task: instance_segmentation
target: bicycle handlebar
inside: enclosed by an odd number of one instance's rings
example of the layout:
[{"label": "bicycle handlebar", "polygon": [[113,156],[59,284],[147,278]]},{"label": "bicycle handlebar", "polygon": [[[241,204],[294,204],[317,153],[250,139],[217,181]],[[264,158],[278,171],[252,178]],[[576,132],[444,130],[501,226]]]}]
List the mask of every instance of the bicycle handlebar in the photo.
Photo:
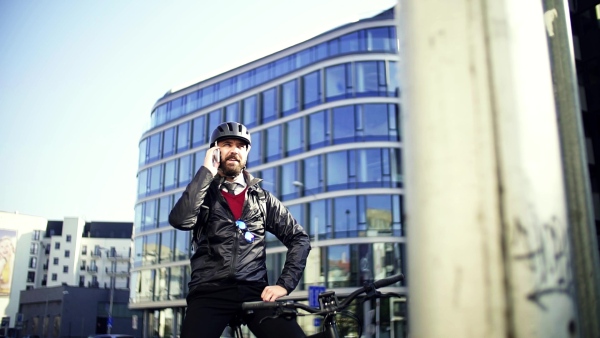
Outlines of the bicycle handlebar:
[{"label": "bicycle handlebar", "polygon": [[328,313],[345,309],[358,295],[396,283],[404,279],[404,275],[401,273],[396,275],[392,276],[369,283],[351,293],[344,301],[333,309],[326,310],[324,309],[317,309],[301,303],[296,303],[293,301],[283,301],[267,302],[263,301],[247,302],[242,303],[242,310],[255,310],[270,309],[283,308],[294,309],[298,308],[312,314]]}]

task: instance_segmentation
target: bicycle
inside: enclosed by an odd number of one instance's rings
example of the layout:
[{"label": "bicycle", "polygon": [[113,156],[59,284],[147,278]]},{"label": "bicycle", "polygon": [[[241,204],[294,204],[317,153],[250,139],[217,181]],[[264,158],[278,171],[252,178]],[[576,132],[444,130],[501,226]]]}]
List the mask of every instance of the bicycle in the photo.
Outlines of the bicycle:
[{"label": "bicycle", "polygon": [[[360,295],[364,293],[366,294],[363,301],[379,298],[390,297],[403,297],[400,294],[391,292],[383,293],[379,292],[378,289],[404,280],[404,275],[402,273],[375,281],[366,283],[361,287],[354,291],[349,295],[340,303],[334,291],[326,291],[318,295],[319,308],[315,308],[307,305],[288,300],[280,300],[273,302],[265,302],[261,301],[251,302],[246,302],[242,304],[242,309],[248,312],[269,309],[275,310],[273,316],[263,318],[261,322],[272,318],[283,317],[287,319],[294,319],[298,316],[313,315],[323,317],[322,331],[308,336],[306,338],[341,338],[338,329],[336,318],[337,314],[345,315],[354,319],[358,324],[358,330],[359,338],[362,334],[362,326],[359,319],[352,313],[346,310],[351,303]],[[236,338],[243,338],[240,325],[234,328]],[[309,314],[297,312],[301,310]]]}]

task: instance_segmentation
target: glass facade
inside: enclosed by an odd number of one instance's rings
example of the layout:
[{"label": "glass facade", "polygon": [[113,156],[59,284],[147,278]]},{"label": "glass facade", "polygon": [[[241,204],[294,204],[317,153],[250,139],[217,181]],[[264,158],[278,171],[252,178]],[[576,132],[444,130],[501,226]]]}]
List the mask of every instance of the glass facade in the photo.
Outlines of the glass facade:
[{"label": "glass facade", "polygon": [[[159,100],[151,115],[151,129],[143,135],[140,146],[134,244],[135,255],[133,265],[131,307],[145,310],[146,329],[165,334],[178,333],[185,306],[189,277],[190,233],[173,229],[168,223],[168,213],[202,163],[211,131],[220,123],[231,120],[242,122],[250,129],[253,144],[248,160],[249,172],[263,179],[262,187],[281,199],[310,235],[313,247],[302,281],[291,296],[305,302],[310,285],[322,285],[331,289],[359,287],[366,280],[382,278],[405,270],[401,156],[402,152],[398,82],[395,75],[398,61],[395,29],[391,10],[382,15],[334,30],[306,42],[295,53],[285,50],[232,71],[178,92],[169,93]],[[286,249],[274,236],[270,235],[267,263],[270,282],[276,280],[284,262]],[[395,305],[386,301],[382,311],[388,314],[379,328],[389,336],[390,327],[402,328],[403,323],[390,312]],[[310,333],[313,322],[300,322]],[[404,292],[403,285],[397,285],[397,292]]]}]

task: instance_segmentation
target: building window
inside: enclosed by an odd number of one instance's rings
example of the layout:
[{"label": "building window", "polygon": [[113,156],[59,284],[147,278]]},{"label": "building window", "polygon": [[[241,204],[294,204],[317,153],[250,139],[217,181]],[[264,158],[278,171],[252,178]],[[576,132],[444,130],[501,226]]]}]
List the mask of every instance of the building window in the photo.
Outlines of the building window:
[{"label": "building window", "polygon": [[196,118],[192,121],[192,146],[195,147],[202,145],[207,142],[206,141],[206,131],[205,116],[201,116]]},{"label": "building window", "polygon": [[160,155],[162,151],[161,142],[162,144],[161,139],[162,133],[158,133],[150,137],[149,146],[149,151],[148,162],[151,162],[159,159]]},{"label": "building window", "polygon": [[175,137],[175,127],[168,129],[164,131],[163,140],[163,154],[162,158],[168,157],[169,156],[175,153],[176,142]]},{"label": "building window", "polygon": [[263,162],[263,154],[264,152],[261,145],[262,143],[261,137],[263,132],[259,131],[257,132],[251,133],[252,145],[252,150],[248,156],[248,165],[251,166],[257,165]]},{"label": "building window", "polygon": [[56,265],[60,264],[59,263],[59,259],[58,258],[54,258],[53,260],[53,264]]},{"label": "building window", "polygon": [[303,108],[306,109],[317,105],[321,103],[321,95],[322,97],[321,88],[321,84],[320,71],[318,70],[302,77],[302,100]]},{"label": "building window", "polygon": [[31,243],[30,248],[30,254],[34,255],[38,254],[39,248],[39,243]]},{"label": "building window", "polygon": [[60,242],[56,242],[55,245],[55,249],[60,249]]},{"label": "building window", "polygon": [[257,101],[256,96],[252,96],[243,100],[243,121],[247,128],[251,128],[257,125]]},{"label": "building window", "polygon": [[288,156],[299,154],[303,151],[305,141],[304,136],[303,120],[304,119],[300,118],[287,122],[285,126],[285,135],[286,139],[285,144],[285,155]]},{"label": "building window", "polygon": [[325,78],[326,82],[325,91],[327,101],[332,101],[350,97],[352,96],[352,80],[350,64],[342,64],[326,68],[325,73]]},{"label": "building window", "polygon": [[51,278],[52,281],[56,281],[57,279],[57,274],[55,273],[53,273],[51,277]]},{"label": "building window", "polygon": [[32,239],[36,241],[39,241],[41,237],[41,230],[34,230],[33,233],[33,237]]},{"label": "building window", "polygon": [[161,164],[160,164],[150,168],[149,173],[150,190],[148,191],[151,193],[156,193],[162,190],[163,181],[162,170],[163,165]]},{"label": "building window", "polygon": [[30,257],[29,266],[29,268],[36,268],[37,266],[37,257]]},{"label": "building window", "polygon": [[384,62],[378,61],[355,62],[355,80],[356,96],[383,96],[387,95],[387,88],[385,68]]},{"label": "building window", "polygon": [[65,259],[66,258],[70,257],[70,250],[65,250],[64,257],[65,255]]},{"label": "building window", "polygon": [[265,91],[261,94],[262,104],[262,123],[264,123],[275,120],[277,116],[277,88],[272,88]]},{"label": "building window", "polygon": [[68,273],[68,266],[66,265],[64,266],[63,267],[63,271],[64,273]]},{"label": "building window", "polygon": [[86,268],[86,260],[83,260],[81,261],[80,270],[84,271]]},{"label": "building window", "polygon": [[67,242],[71,242],[72,238],[72,236],[70,235],[66,235],[66,240]]},{"label": "building window", "polygon": [[281,129],[281,125],[276,125],[266,130],[266,138],[265,142],[266,148],[266,157],[267,161],[271,161],[279,159],[282,157],[282,142]]},{"label": "building window", "polygon": [[192,156],[190,155],[186,155],[188,156],[184,156],[179,159],[179,187],[185,187],[191,180],[193,174],[192,169]]},{"label": "building window", "polygon": [[354,106],[350,105],[351,106],[345,106],[334,108],[332,111],[332,128],[334,144],[347,143],[355,141],[356,127],[355,111]]},{"label": "building window", "polygon": [[190,143],[190,127],[189,129],[190,123],[186,122],[179,125],[178,124],[177,131],[177,142],[176,149],[178,153],[182,152],[188,149],[189,149]]},{"label": "building window", "polygon": [[281,104],[283,116],[287,116],[298,111],[298,99],[297,80],[295,79],[283,84],[281,87]]},{"label": "building window", "polygon": [[177,181],[177,158],[166,163],[165,164],[164,185],[164,187],[165,191],[170,190],[176,187]]},{"label": "building window", "polygon": [[309,145],[309,149],[315,149],[323,147],[329,143],[329,121],[328,117],[329,115],[324,112],[326,111],[321,111],[309,115],[308,120],[308,124],[307,129],[309,134],[308,141]]},{"label": "building window", "polygon": [[235,102],[235,103],[229,105],[225,107],[225,113],[226,121],[240,121],[239,103]]},{"label": "building window", "polygon": [[35,283],[35,272],[33,271],[28,271],[27,279],[27,283]]}]

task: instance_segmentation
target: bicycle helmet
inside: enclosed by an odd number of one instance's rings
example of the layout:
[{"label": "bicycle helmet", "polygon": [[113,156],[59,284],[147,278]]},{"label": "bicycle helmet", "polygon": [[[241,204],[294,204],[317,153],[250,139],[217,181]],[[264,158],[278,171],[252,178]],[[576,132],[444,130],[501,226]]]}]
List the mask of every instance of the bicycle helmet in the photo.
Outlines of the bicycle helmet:
[{"label": "bicycle helmet", "polygon": [[215,146],[217,141],[224,138],[233,138],[241,140],[246,142],[248,146],[251,146],[251,138],[247,128],[243,124],[236,122],[225,122],[216,127],[211,136],[210,141],[210,147]]}]

